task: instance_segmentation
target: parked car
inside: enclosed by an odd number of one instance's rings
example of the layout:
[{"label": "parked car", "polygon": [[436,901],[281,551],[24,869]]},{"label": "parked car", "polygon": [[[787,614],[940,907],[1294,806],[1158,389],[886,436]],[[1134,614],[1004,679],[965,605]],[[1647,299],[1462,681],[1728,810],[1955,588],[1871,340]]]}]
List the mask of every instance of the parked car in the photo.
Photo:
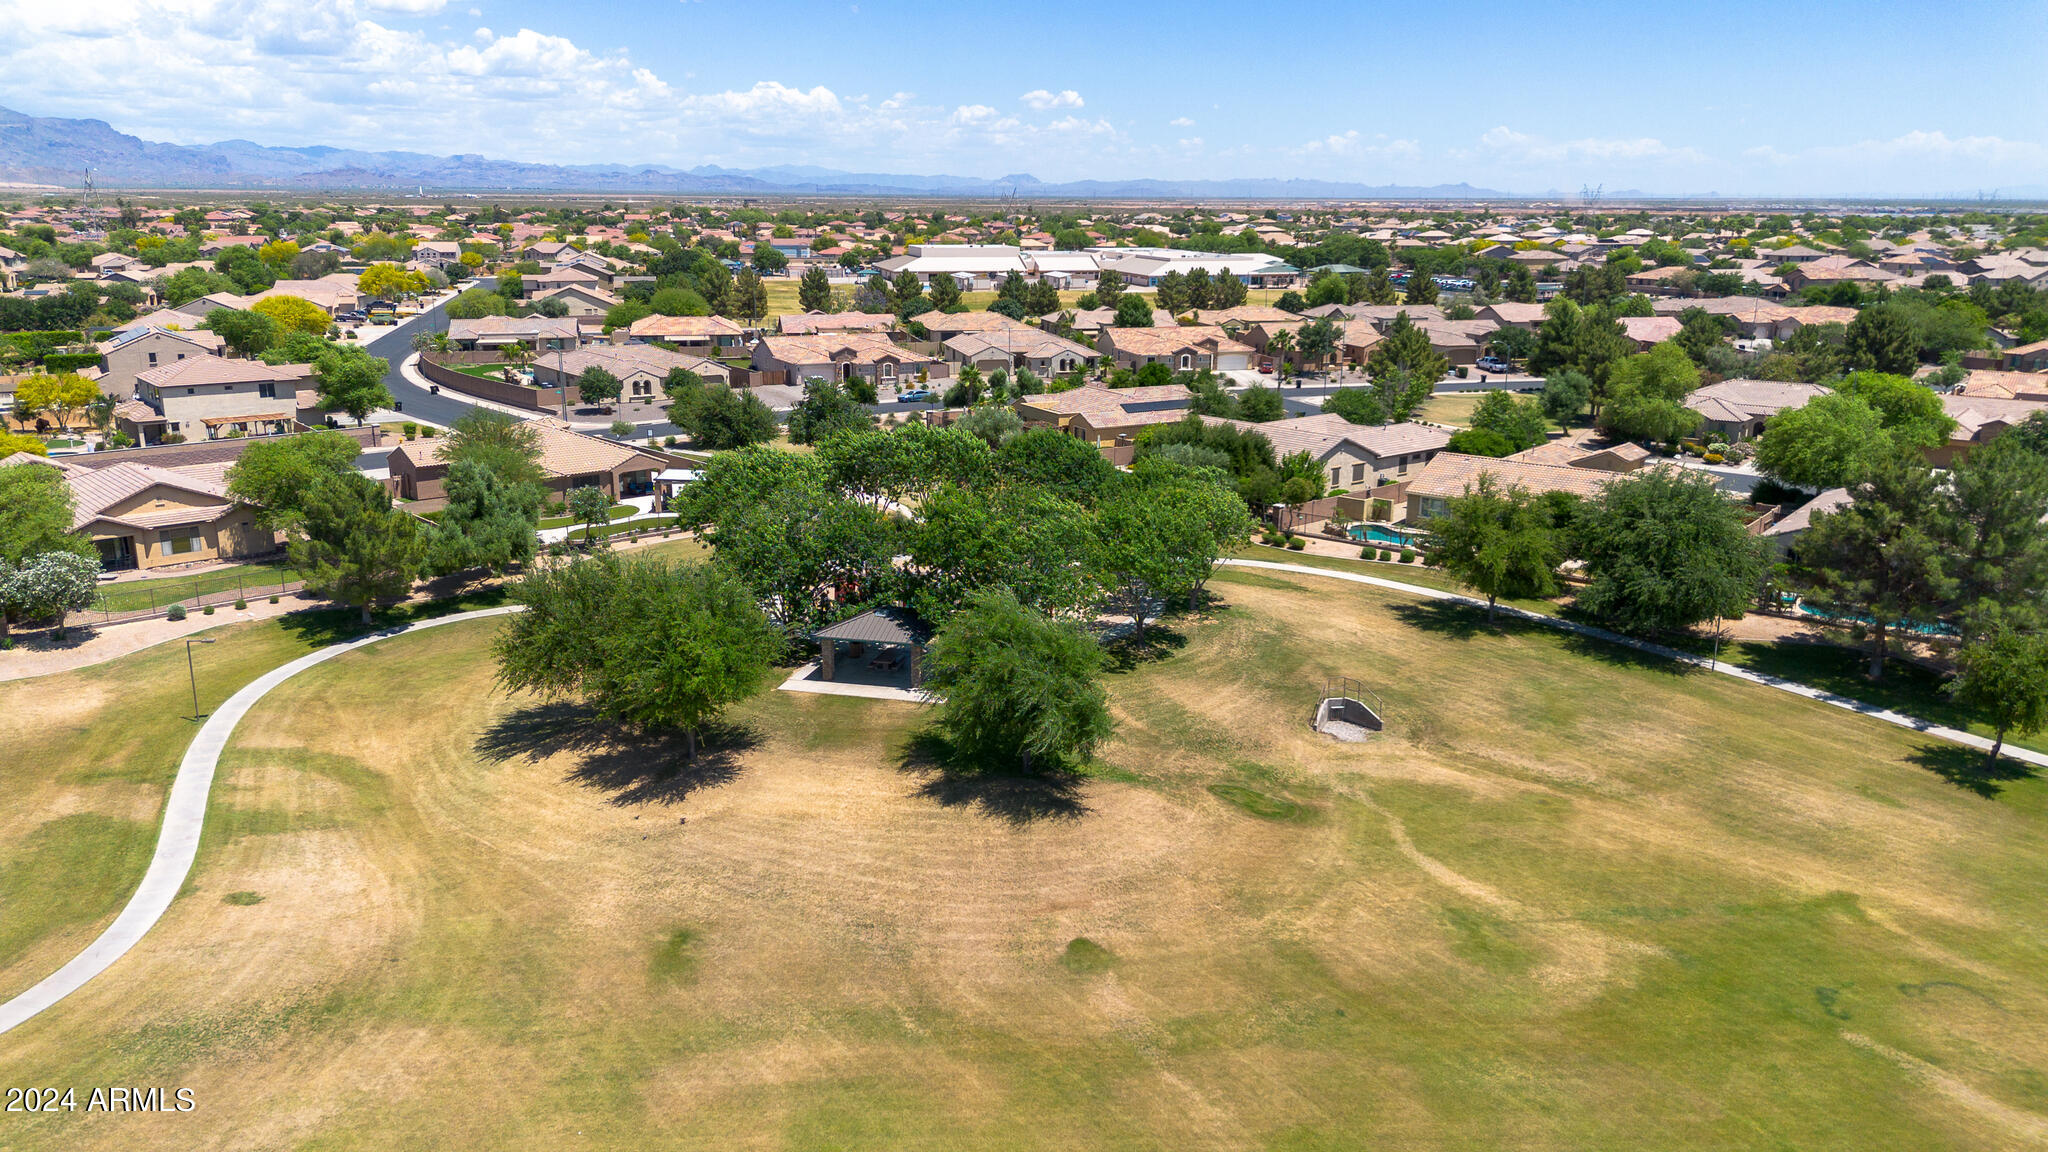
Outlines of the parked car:
[{"label": "parked car", "polygon": [[1262,363],[1258,368],[1258,373],[1266,375],[1272,375],[1275,371],[1273,363]]},{"label": "parked car", "polygon": [[897,394],[896,398],[897,402],[911,403],[918,402],[930,402],[936,399],[935,394],[930,390],[919,388],[914,388]]},{"label": "parked car", "polygon": [[1506,374],[1511,370],[1510,364],[1505,360],[1496,356],[1487,356],[1479,359],[1476,365],[1481,371]]}]

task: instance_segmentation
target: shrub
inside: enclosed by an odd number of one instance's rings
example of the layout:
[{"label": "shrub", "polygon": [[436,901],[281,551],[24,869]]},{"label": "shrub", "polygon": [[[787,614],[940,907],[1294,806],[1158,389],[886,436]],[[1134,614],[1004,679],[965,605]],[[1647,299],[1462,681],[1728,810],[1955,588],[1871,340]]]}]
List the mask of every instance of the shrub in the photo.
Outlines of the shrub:
[{"label": "shrub", "polygon": [[1288,539],[1286,546],[1289,550],[1300,551],[1305,550],[1305,542],[1304,538],[1291,536]]},{"label": "shrub", "polygon": [[215,614],[215,608],[211,605],[207,605],[202,608],[202,614],[209,616]]},{"label": "shrub", "polygon": [[1394,553],[1390,550],[1379,550],[1376,556],[1377,560],[1390,562],[1395,559]]},{"label": "shrub", "polygon": [[1703,459],[1704,463],[1712,465],[1723,463],[1725,459],[1724,455],[1717,451],[1709,451],[1704,454]]},{"label": "shrub", "polygon": [[1360,559],[1378,559],[1379,555],[1378,550],[1370,545],[1362,549],[1360,555]]},{"label": "shrub", "polygon": [[187,615],[187,611],[183,605],[174,603],[167,609],[166,618],[171,621],[181,621],[185,619]]},{"label": "shrub", "polygon": [[239,596],[234,605],[237,610],[245,610],[247,607],[247,601]]},{"label": "shrub", "polygon": [[269,603],[274,604],[279,603],[280,597],[273,593],[269,598]]},{"label": "shrub", "polygon": [[417,437],[419,433],[419,426],[416,422],[409,421],[402,423],[402,430],[407,439],[413,439]]},{"label": "shrub", "polygon": [[1401,563],[1412,563],[1416,555],[1415,551],[1411,548],[1405,547],[1401,549],[1399,559]]}]

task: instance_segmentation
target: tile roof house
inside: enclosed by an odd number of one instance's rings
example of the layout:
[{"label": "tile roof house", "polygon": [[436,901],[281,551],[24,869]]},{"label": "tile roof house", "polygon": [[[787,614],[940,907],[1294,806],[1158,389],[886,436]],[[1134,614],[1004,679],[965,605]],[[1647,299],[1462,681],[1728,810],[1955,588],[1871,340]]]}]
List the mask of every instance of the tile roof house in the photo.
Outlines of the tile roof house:
[{"label": "tile roof house", "polygon": [[224,340],[213,332],[201,329],[177,330],[150,324],[128,329],[100,346],[102,373],[97,383],[104,394],[123,399],[135,395],[137,377],[159,365],[199,355],[221,355],[226,351]]},{"label": "tile roof house", "polygon": [[1957,422],[1947,444],[1926,453],[1932,466],[1944,469],[1976,446],[1989,442],[2009,428],[2038,412],[2048,411],[2048,400],[2004,399],[1964,394],[1947,394],[1940,397],[1943,410]]},{"label": "tile roof house", "polygon": [[1702,415],[1707,431],[1718,433],[1732,441],[1744,440],[1761,433],[1770,417],[1785,409],[1801,407],[1816,396],[1829,394],[1833,389],[1814,384],[1736,378],[1722,381],[1697,389],[1685,397],[1683,406]]},{"label": "tile roof house", "polygon": [[487,316],[470,319],[454,319],[449,322],[448,337],[453,346],[466,351],[524,345],[537,351],[573,349],[581,345],[581,331],[576,316],[552,318],[535,314],[525,317]]},{"label": "tile roof house", "polygon": [[[540,463],[548,488],[559,499],[572,488],[596,486],[613,498],[652,490],[653,476],[678,461],[606,439],[577,432],[556,419],[544,418],[527,422],[539,437]],[[397,445],[388,456],[389,468],[400,495],[409,500],[434,500],[444,498],[448,463],[442,454],[448,442],[444,437],[426,437]]]},{"label": "tile roof house", "polygon": [[806,379],[846,380],[857,377],[880,385],[915,379],[921,371],[931,378],[947,374],[941,361],[903,347],[885,336],[854,332],[837,332],[803,336],[765,336],[753,346],[751,366],[754,371],[768,373],[767,383],[783,383],[800,387]]},{"label": "tile roof house", "polygon": [[1619,321],[1628,339],[1634,343],[1638,352],[1648,351],[1657,344],[1674,338],[1682,328],[1681,320],[1672,316],[1652,316],[1648,317],[1621,317]]},{"label": "tile roof house", "polygon": [[72,530],[93,541],[104,569],[153,568],[262,554],[276,549],[278,536],[257,526],[253,510],[230,499],[224,482],[133,461],[93,469],[64,458],[48,459],[19,452],[0,461],[0,466],[54,467],[62,474],[74,502]]},{"label": "tile roof house", "polygon": [[627,329],[629,340],[642,343],[657,342],[674,345],[685,350],[718,354],[737,349],[745,342],[748,331],[732,320],[719,316],[686,317],[653,315],[636,321]]},{"label": "tile roof house", "polygon": [[1329,488],[1372,486],[1406,476],[1425,465],[1447,446],[1451,434],[1443,428],[1410,422],[1374,426],[1352,424],[1336,413],[1320,413],[1288,419],[1259,423],[1204,416],[1203,422],[1230,426],[1264,436],[1272,445],[1276,459],[1304,452],[1326,472]]},{"label": "tile roof house", "polygon": [[1061,392],[1026,396],[1013,406],[1027,427],[1050,426],[1102,447],[1132,440],[1143,428],[1160,423],[1171,423],[1187,417],[1194,396],[1185,386],[1175,384],[1117,389],[1091,384]]},{"label": "tile roof house", "polygon": [[1440,452],[1407,484],[1405,521],[1418,525],[1446,514],[1448,501],[1465,494],[1477,484],[1481,475],[1492,475],[1501,487],[1519,487],[1536,496],[1556,490],[1588,498],[1597,496],[1605,485],[1616,477],[1610,472],[1561,465]]},{"label": "tile roof house", "polygon": [[536,384],[550,387],[576,384],[585,371],[600,366],[620,379],[622,399],[650,401],[664,394],[663,384],[671,371],[680,368],[695,372],[708,383],[731,384],[732,369],[722,362],[651,345],[624,345],[594,344],[577,350],[537,359],[531,366]]},{"label": "tile roof house", "polygon": [[942,346],[947,359],[959,364],[972,364],[985,373],[999,370],[1010,371],[1028,369],[1042,378],[1092,368],[1099,358],[1098,353],[1088,347],[1049,332],[1021,326],[1016,328],[959,335],[945,341]]},{"label": "tile roof house", "polygon": [[1245,370],[1249,368],[1254,348],[1235,339],[1221,327],[1187,326],[1175,328],[1105,328],[1098,338],[1098,350],[1118,368],[1136,369],[1154,363],[1164,364],[1176,370],[1198,371],[1207,368],[1217,371]]},{"label": "tile roof house", "polygon": [[115,406],[116,424],[139,444],[156,444],[173,435],[190,441],[282,433],[299,430],[298,388],[312,376],[310,364],[272,366],[257,360],[232,359],[202,353],[162,363],[137,375],[133,397]]},{"label": "tile roof house", "polygon": [[782,335],[808,335],[822,332],[843,331],[886,333],[895,328],[896,318],[893,314],[853,312],[829,313],[815,312],[784,314],[778,317],[778,328]]}]

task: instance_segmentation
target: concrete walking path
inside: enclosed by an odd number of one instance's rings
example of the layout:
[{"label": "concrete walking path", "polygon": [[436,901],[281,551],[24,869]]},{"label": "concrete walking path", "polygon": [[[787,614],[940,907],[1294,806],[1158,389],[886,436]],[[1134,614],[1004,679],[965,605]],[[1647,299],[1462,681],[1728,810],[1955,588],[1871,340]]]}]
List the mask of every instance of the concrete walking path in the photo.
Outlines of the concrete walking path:
[{"label": "concrete walking path", "polygon": [[[1986,752],[1994,746],[1992,740],[1793,681],[1722,663],[1709,658],[1580,623],[1501,604],[1498,612],[1690,665],[1755,684],[1784,691],[1901,727]],[[1287,563],[1228,558],[1222,562],[1229,566],[1282,571],[1364,584],[1431,599],[1455,602],[1485,608],[1485,600],[1474,597],[1361,574]],[[2006,743],[2001,754],[2037,767],[2048,767],[2048,755]]]},{"label": "concrete walking path", "polygon": [[196,858],[211,787],[220,756],[237,724],[269,691],[303,671],[335,657],[385,639],[438,626],[509,614],[523,609],[516,605],[471,611],[392,628],[318,650],[264,674],[238,691],[205,720],[182,760],[164,810],[156,850],[140,885],[116,919],[93,943],[52,975],[0,1006],[0,1033],[6,1032],[46,1010],[118,961],[156,924],[180,892]]}]

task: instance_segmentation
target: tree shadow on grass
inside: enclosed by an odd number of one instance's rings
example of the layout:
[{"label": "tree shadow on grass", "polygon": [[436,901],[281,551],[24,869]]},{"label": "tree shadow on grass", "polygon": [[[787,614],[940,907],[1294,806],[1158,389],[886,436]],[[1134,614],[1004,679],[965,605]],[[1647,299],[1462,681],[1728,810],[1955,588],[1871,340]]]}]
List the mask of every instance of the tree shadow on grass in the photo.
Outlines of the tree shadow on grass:
[{"label": "tree shadow on grass", "polygon": [[700,731],[696,759],[689,759],[687,741],[682,733],[644,732],[601,720],[583,705],[559,701],[523,707],[499,718],[478,737],[475,750],[488,762],[500,763],[519,757],[536,762],[564,753],[581,757],[564,779],[607,793],[609,803],[623,807],[653,803],[667,805],[680,803],[698,789],[722,786],[739,777],[742,756],[759,742],[753,729],[733,724],[715,725]]},{"label": "tree shadow on grass", "polygon": [[1908,760],[1934,773],[1953,785],[1989,799],[1999,797],[2005,782],[2034,779],[2038,774],[2033,766],[2009,757],[2002,757],[1994,763],[1990,762],[1986,752],[1960,745],[1945,743],[1924,745],[1908,756]]},{"label": "tree shadow on grass", "polygon": [[1435,600],[1391,605],[1392,615],[1417,630],[1457,640],[1470,640],[1481,636],[1504,637],[1534,636],[1559,638],[1568,651],[1619,667],[1634,668],[1669,675],[1687,675],[1697,670],[1694,666],[1570,628],[1501,612],[1489,624],[1485,607]]},{"label": "tree shadow on grass", "polygon": [[1130,672],[1141,664],[1165,660],[1186,648],[1188,641],[1185,634],[1155,622],[1149,624],[1142,635],[1127,631],[1106,641],[1103,646],[1106,670],[1113,673]]},{"label": "tree shadow on grass", "polygon": [[1043,773],[1025,773],[1012,766],[989,765],[962,754],[940,733],[928,729],[913,735],[898,758],[898,770],[923,781],[915,794],[946,807],[971,807],[986,815],[1019,826],[1047,820],[1076,820],[1091,811],[1079,795],[1082,779],[1061,769]]},{"label": "tree shadow on grass", "polygon": [[481,585],[455,596],[373,609],[371,624],[364,626],[356,608],[324,606],[291,611],[276,619],[283,629],[313,647],[323,647],[354,640],[428,619],[475,610],[501,606],[511,602],[508,591],[503,586]]}]

